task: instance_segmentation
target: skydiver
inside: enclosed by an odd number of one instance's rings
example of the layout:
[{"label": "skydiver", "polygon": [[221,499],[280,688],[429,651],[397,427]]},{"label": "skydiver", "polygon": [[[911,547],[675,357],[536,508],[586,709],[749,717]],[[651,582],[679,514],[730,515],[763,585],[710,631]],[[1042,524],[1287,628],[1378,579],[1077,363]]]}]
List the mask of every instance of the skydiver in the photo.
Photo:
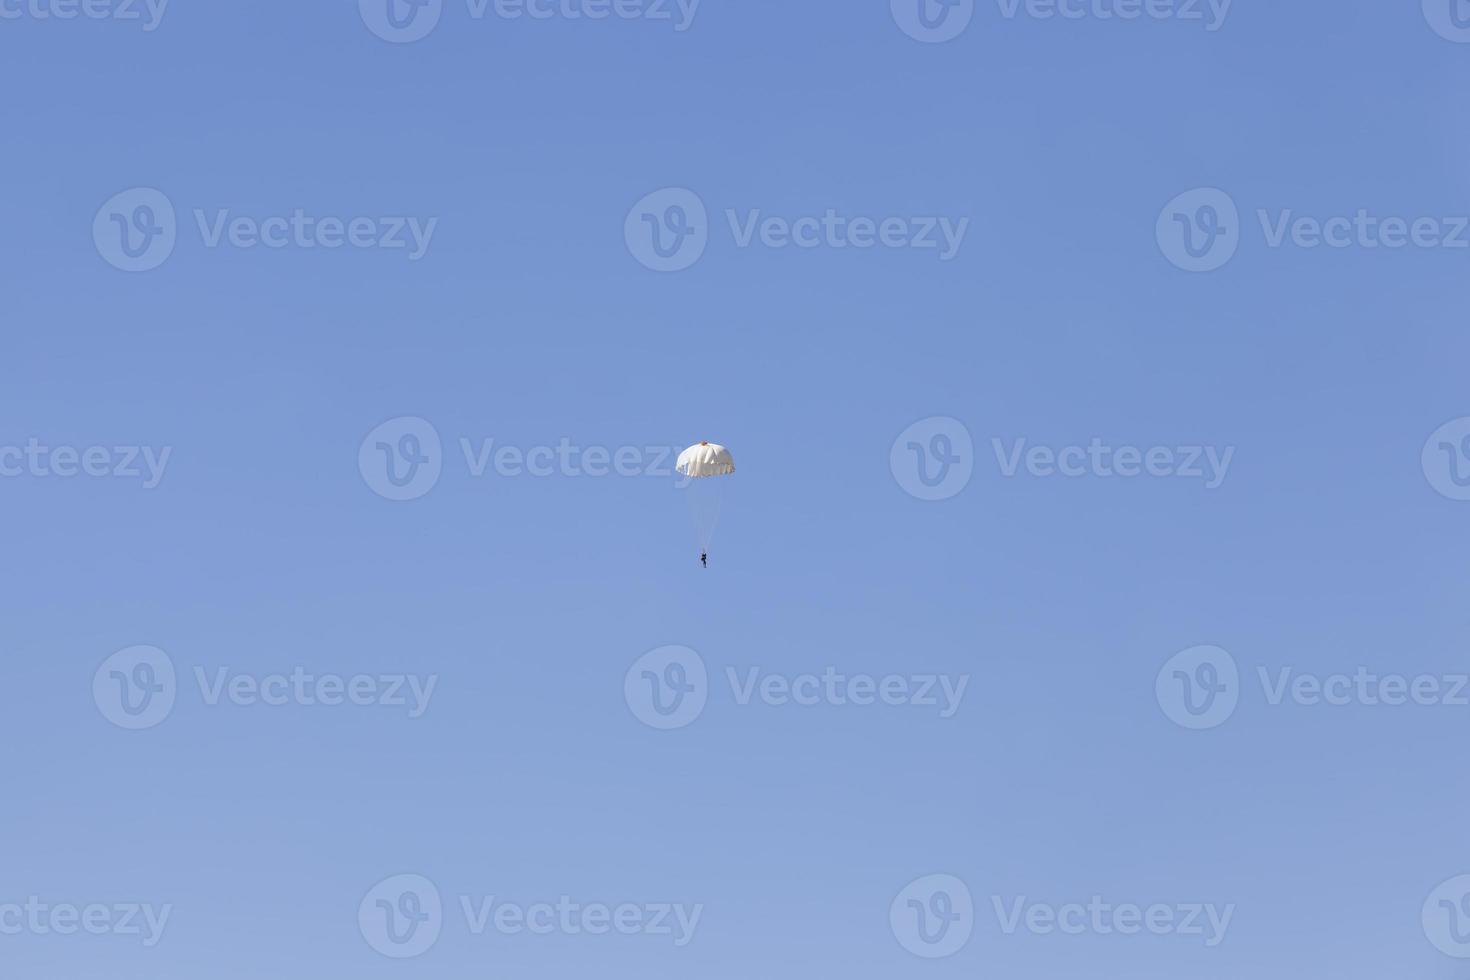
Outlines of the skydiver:
[{"label": "skydiver", "polygon": [[708,568],[707,553],[702,552],[701,556],[701,560],[703,567]]}]

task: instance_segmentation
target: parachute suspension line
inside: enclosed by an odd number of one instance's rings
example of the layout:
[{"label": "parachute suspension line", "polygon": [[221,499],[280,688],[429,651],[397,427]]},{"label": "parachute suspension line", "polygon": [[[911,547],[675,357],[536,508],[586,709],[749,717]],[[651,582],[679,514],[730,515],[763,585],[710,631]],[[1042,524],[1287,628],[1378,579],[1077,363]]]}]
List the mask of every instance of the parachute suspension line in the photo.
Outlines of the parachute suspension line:
[{"label": "parachute suspension line", "polygon": [[721,482],[716,480],[701,479],[692,481],[682,490],[688,501],[695,530],[696,540],[701,553],[709,553],[720,516],[722,499],[722,489]]}]

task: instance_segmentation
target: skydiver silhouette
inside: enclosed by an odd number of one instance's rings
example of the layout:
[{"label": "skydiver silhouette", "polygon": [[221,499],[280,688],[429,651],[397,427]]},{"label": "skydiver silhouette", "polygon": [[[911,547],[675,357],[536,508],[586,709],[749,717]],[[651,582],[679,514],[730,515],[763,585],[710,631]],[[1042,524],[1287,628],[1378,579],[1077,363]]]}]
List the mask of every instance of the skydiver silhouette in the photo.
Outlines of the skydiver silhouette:
[{"label": "skydiver silhouette", "polygon": [[707,553],[702,552],[701,556],[701,560],[703,567],[707,568],[708,564],[707,559]]}]

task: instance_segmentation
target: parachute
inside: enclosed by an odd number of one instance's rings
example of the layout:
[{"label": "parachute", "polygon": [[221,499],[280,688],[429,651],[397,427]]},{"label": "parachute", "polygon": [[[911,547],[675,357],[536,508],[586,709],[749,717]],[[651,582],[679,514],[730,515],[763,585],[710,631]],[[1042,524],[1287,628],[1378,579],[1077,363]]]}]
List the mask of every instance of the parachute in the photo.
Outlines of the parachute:
[{"label": "parachute", "polygon": [[680,454],[675,469],[684,480],[681,489],[689,503],[702,560],[706,559],[719,517],[721,501],[727,477],[736,471],[732,454],[724,447],[707,441],[690,447]]},{"label": "parachute", "polygon": [[682,475],[692,478],[705,478],[733,474],[735,470],[734,460],[729,450],[722,446],[704,441],[681,452],[676,465],[677,471]]}]

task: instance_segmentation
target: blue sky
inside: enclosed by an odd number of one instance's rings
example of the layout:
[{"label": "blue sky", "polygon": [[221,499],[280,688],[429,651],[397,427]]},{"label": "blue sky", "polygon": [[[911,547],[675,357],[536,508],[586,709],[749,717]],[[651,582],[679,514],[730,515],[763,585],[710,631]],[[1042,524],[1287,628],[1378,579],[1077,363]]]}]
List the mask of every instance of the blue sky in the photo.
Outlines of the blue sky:
[{"label": "blue sky", "polygon": [[[9,520],[0,732],[11,746],[0,835],[0,974],[24,978],[609,976],[1458,977],[1470,974],[1470,832],[1464,830],[1466,469],[1463,298],[1470,253],[1462,90],[1470,78],[1469,11],[1442,4],[1067,2],[885,3],[566,1],[512,4],[358,2],[126,5],[0,0],[3,309],[0,492]],[[705,438],[735,453],[707,571],[668,454]],[[624,909],[630,935],[587,930],[587,908]],[[72,907],[103,934],[57,934]],[[1129,904],[1163,924],[1127,935]]]}]

